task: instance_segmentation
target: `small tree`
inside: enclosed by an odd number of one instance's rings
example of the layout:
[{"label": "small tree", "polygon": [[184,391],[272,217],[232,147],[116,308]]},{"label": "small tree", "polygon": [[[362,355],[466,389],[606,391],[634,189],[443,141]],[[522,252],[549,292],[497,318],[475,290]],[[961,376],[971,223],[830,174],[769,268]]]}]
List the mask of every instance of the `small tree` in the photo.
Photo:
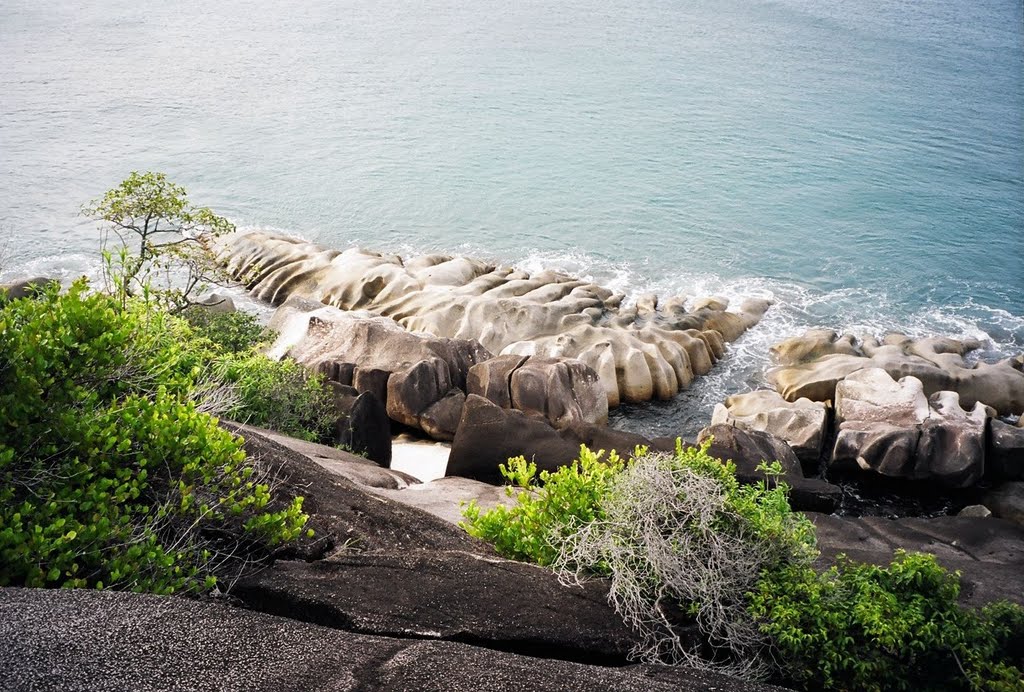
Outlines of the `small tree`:
[{"label": "small tree", "polygon": [[[162,172],[134,172],[99,199],[93,200],[81,209],[84,215],[107,224],[105,230],[118,236],[122,244],[116,255],[104,246],[105,272],[108,289],[124,303],[132,296],[154,299],[173,312],[179,312],[195,302],[195,296],[209,284],[229,281],[226,272],[217,265],[212,248],[212,239],[236,230],[231,222],[207,208],[194,206],[189,200],[184,188],[168,180]],[[130,248],[136,241],[138,249],[136,254]]]}]

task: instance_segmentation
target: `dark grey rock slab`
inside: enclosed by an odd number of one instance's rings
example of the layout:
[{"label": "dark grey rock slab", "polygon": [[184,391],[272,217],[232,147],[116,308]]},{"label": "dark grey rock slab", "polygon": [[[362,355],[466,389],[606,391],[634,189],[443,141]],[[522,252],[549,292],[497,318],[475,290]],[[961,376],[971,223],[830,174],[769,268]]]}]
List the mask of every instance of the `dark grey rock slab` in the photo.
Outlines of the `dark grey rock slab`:
[{"label": "dark grey rock slab", "polygon": [[550,570],[523,563],[456,552],[414,552],[399,554],[347,554],[316,563],[283,562],[238,582],[231,593],[255,609],[319,624],[369,634],[454,640],[543,657],[587,661],[597,658],[624,663],[636,640],[607,602],[607,585],[598,579],[583,586],[563,586]]},{"label": "dark grey rock slab", "polygon": [[912,552],[926,552],[935,554],[940,564],[952,570],[961,570],[961,600],[972,605],[980,605],[994,600],[1007,599],[1024,604],[1024,527],[995,518],[948,516],[929,518],[914,518],[890,519],[879,517],[843,517],[808,513],[817,528],[818,543],[824,558],[830,560],[841,552],[853,559],[883,565],[891,563],[894,549],[900,548]]},{"label": "dark grey rock slab", "polygon": [[192,690],[300,692],[434,690],[489,692],[507,691],[620,690],[624,692],[659,692],[718,689],[757,692],[779,689],[685,669],[641,667],[612,668],[533,658],[450,642],[380,637],[351,633],[211,603],[173,597],[90,591],[15,589],[0,589],[0,688],[8,692],[37,691],[83,692]]}]

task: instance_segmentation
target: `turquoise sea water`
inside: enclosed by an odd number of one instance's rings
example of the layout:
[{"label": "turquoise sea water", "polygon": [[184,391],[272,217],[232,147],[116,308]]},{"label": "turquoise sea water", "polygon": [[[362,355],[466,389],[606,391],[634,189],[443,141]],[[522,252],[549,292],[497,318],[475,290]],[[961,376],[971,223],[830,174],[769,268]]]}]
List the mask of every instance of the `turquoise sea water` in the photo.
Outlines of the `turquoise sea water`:
[{"label": "turquoise sea water", "polygon": [[8,238],[4,275],[94,271],[98,237],[93,226],[76,215],[79,206],[136,169],[164,170],[200,200],[243,225],[281,229],[329,245],[395,250],[467,252],[530,268],[548,266],[588,275],[624,291],[771,296],[777,303],[764,323],[738,343],[717,373],[672,403],[631,411],[621,425],[670,434],[693,427],[721,395],[758,385],[769,343],[808,327],[981,336],[987,360],[1024,350],[1024,18],[1019,0],[690,1],[516,2],[450,0],[317,2],[168,1],[155,6],[119,1],[66,3],[7,0],[0,7],[0,240]]}]

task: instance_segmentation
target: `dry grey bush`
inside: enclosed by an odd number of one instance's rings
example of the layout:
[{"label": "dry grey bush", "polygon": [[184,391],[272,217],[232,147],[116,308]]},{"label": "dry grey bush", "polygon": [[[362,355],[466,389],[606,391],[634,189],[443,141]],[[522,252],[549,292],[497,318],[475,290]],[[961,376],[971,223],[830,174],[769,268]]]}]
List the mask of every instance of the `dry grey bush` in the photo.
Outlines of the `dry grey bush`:
[{"label": "dry grey bush", "polygon": [[[604,503],[605,519],[582,526],[563,546],[555,567],[564,583],[580,583],[594,565],[607,565],[611,580],[609,599],[623,620],[642,637],[632,653],[640,660],[707,668],[750,679],[763,678],[769,671],[762,654],[768,642],[746,608],[744,597],[758,579],[763,567],[777,556],[777,547],[754,535],[741,518],[728,510],[725,487],[717,480],[694,472],[669,456],[652,454],[636,460],[615,479]],[[679,608],[694,616],[703,635],[719,655],[711,662],[687,645],[678,621]]]}]

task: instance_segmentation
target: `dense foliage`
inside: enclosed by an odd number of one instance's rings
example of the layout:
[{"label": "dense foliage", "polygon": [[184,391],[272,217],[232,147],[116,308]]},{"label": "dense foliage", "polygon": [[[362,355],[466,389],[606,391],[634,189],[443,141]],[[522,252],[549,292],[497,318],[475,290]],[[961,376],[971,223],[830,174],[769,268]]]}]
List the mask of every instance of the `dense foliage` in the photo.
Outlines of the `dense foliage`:
[{"label": "dense foliage", "polygon": [[256,426],[272,429],[294,437],[315,442],[329,442],[333,435],[336,415],[332,395],[325,385],[322,375],[309,373],[296,362],[289,359],[275,361],[253,350],[225,355],[217,359],[215,369],[217,379],[230,387],[232,392],[232,403],[224,408],[223,416]]},{"label": "dense foliage", "polygon": [[223,312],[208,309],[202,306],[193,306],[184,311],[181,315],[197,332],[210,341],[222,352],[235,354],[253,350],[271,339],[272,333],[266,328],[262,326],[256,316],[250,313],[241,311]]},{"label": "dense foliage", "polygon": [[[762,466],[767,478],[757,485],[738,485],[731,466],[708,456],[706,447],[685,449],[679,444],[674,455],[639,453],[630,464],[607,463],[585,449],[575,464],[534,479],[535,469],[518,458],[501,471],[519,490],[507,489],[517,504],[483,512],[473,503],[464,509],[466,530],[493,543],[502,555],[553,566],[570,582],[594,574],[610,576],[610,600],[641,640],[634,653],[641,658],[717,667],[752,678],[768,675],[787,684],[808,689],[880,690],[902,689],[1011,691],[1024,689],[1024,608],[1003,602],[975,611],[959,606],[959,576],[943,569],[932,556],[899,554],[888,568],[841,559],[824,572],[815,569],[814,525],[788,507],[785,484],[768,481],[779,470],[776,464]],[[687,626],[696,623],[703,635],[698,642],[687,637]]]},{"label": "dense foliage", "polygon": [[844,558],[822,574],[798,565],[765,576],[750,596],[750,609],[771,639],[775,656],[790,680],[813,689],[888,690],[1000,690],[1006,692],[1024,690],[1024,609],[1002,602],[977,611],[961,607],[957,601],[960,588],[958,576],[942,568],[931,555],[898,552],[889,567],[854,562]]},{"label": "dense foliage", "polygon": [[162,592],[209,587],[230,561],[263,555],[269,546],[298,537],[305,523],[301,498],[275,502],[260,469],[244,456],[240,440],[218,426],[216,419],[198,411],[209,392],[207,341],[195,338],[185,322],[139,302],[88,292],[85,281],[78,281],[63,296],[54,284],[35,299],[13,300],[0,307],[0,585],[113,587]]},{"label": "dense foliage", "polygon": [[553,472],[541,471],[538,482],[536,465],[520,457],[510,459],[507,465],[500,465],[500,472],[512,485],[506,487],[506,495],[517,498],[515,504],[508,507],[501,505],[487,512],[482,512],[474,499],[462,510],[466,520],[462,525],[470,534],[494,544],[500,553],[513,559],[528,561],[550,566],[559,556],[562,544],[576,525],[596,519],[601,513],[599,501],[606,493],[608,483],[623,467],[623,462],[614,451],[606,458],[581,446],[581,456],[571,465],[564,466]]}]

